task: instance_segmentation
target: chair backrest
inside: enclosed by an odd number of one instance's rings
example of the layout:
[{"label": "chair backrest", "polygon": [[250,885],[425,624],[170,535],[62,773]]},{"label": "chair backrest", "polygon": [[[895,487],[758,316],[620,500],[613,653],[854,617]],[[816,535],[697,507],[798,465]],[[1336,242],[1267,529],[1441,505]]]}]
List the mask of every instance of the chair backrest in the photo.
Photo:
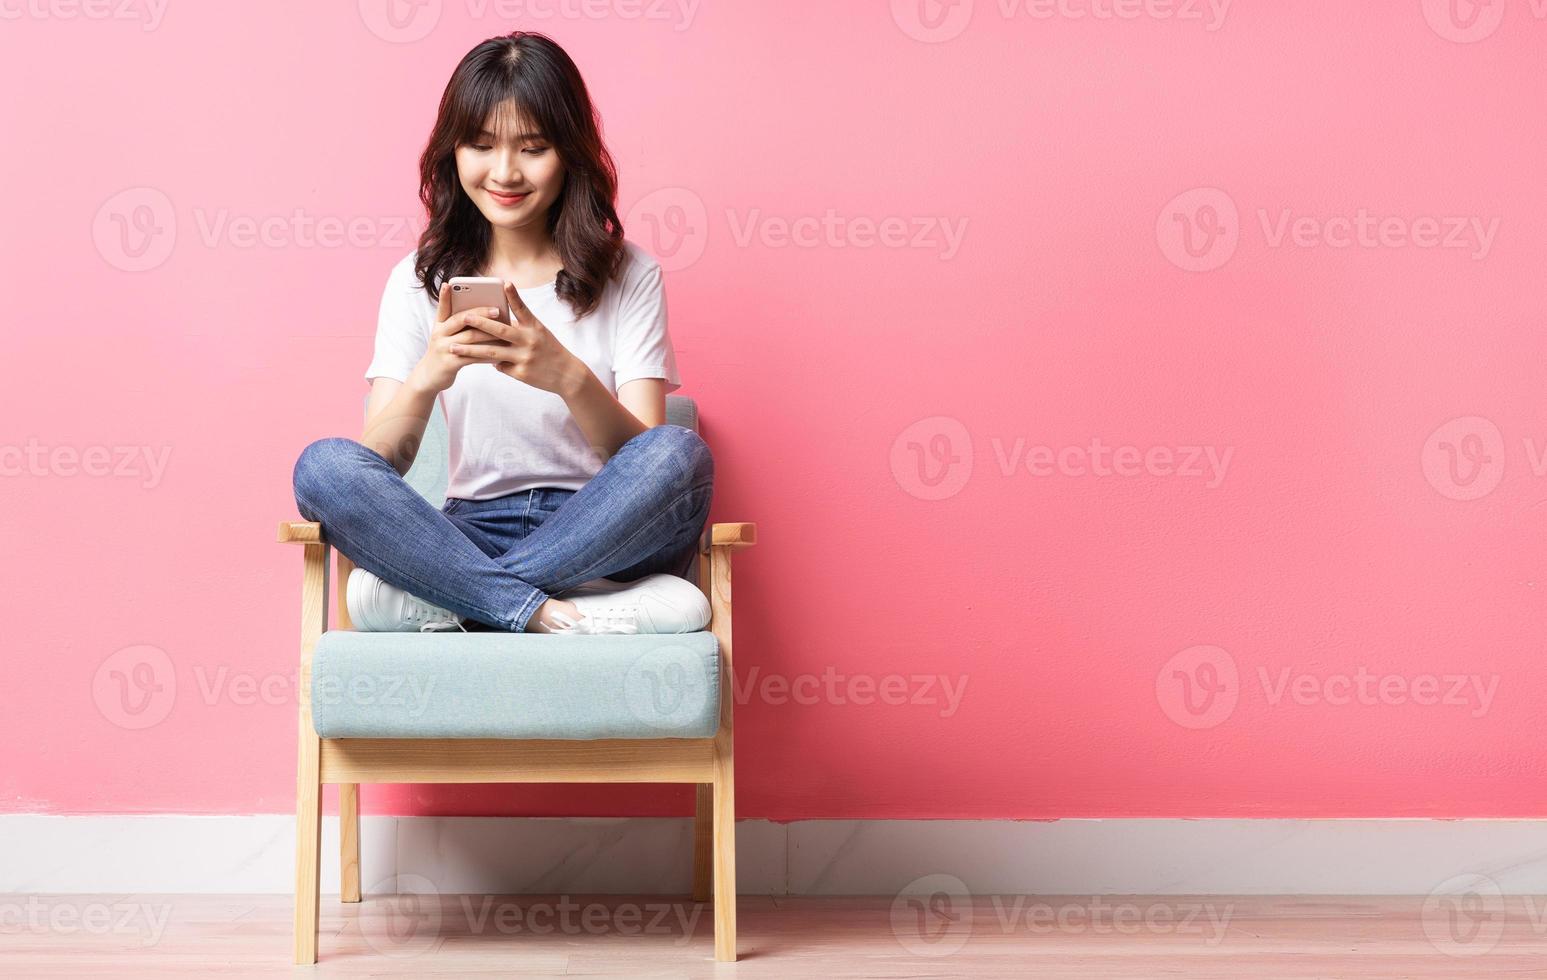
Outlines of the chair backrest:
[{"label": "chair backrest", "polygon": [[[405,480],[433,506],[440,510],[444,505],[449,479],[449,438],[447,425],[438,398],[434,403],[419,450],[410,469],[405,475]],[[666,422],[698,432],[699,416],[696,402],[690,396],[666,395]]]}]

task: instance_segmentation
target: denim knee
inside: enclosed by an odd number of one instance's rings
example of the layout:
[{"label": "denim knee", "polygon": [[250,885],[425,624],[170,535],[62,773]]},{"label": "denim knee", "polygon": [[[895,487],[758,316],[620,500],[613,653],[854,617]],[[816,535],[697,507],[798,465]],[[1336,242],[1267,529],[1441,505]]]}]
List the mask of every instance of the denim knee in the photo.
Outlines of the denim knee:
[{"label": "denim knee", "polygon": [[641,454],[649,461],[660,461],[663,469],[676,474],[690,487],[705,482],[712,482],[714,474],[713,456],[707,444],[698,433],[685,427],[672,424],[661,424],[647,429],[636,438],[640,441]]},{"label": "denim knee", "polygon": [[293,472],[293,487],[298,503],[303,497],[315,501],[324,497],[329,487],[337,487],[358,461],[360,452],[368,450],[356,441],[343,437],[327,437],[314,441],[305,447],[296,461]]}]

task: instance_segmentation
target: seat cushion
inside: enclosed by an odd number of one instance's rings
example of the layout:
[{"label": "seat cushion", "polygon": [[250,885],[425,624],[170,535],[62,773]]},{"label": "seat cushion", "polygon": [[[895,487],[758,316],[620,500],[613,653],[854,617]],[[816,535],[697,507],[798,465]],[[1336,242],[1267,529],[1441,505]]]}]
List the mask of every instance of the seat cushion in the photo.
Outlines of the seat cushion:
[{"label": "seat cushion", "polygon": [[312,666],[312,719],[317,733],[323,738],[480,738],[529,739],[710,738],[717,731],[720,701],[720,667],[717,640],[711,631],[665,635],[560,636],[506,632],[366,632],[329,630],[318,639]]}]

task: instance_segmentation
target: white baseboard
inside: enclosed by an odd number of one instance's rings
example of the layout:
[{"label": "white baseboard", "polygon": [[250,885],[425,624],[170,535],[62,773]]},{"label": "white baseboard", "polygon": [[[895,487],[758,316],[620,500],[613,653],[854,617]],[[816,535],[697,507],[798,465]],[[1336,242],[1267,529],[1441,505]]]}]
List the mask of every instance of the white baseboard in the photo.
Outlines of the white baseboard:
[{"label": "white baseboard", "polygon": [[[1547,820],[1070,819],[1054,821],[813,820],[782,824],[757,819],[737,822],[738,891],[763,895],[895,894],[923,875],[951,874],[976,894],[1345,894],[1427,894],[1458,875],[1485,875],[1507,894],[1547,894]],[[396,875],[416,875],[444,893],[684,894],[691,889],[691,821],[686,818],[521,818],[364,816],[362,820],[362,885],[367,894],[392,892]],[[214,816],[73,816],[0,814],[0,893],[290,893],[293,886],[294,818],[288,815]],[[339,878],[337,819],[323,820],[322,892],[337,894]]]}]

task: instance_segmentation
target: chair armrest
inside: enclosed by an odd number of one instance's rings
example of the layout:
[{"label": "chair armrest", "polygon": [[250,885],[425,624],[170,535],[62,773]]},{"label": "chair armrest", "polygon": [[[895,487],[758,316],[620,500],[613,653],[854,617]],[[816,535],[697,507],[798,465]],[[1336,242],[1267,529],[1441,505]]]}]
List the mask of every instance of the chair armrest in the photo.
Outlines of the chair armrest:
[{"label": "chair armrest", "polygon": [[322,526],[319,522],[296,521],[283,521],[279,523],[277,541],[283,543],[325,543],[322,532]]},{"label": "chair armrest", "polygon": [[748,522],[738,523],[716,523],[705,529],[701,537],[699,547],[700,553],[707,553],[711,547],[745,548],[756,543],[756,524]]}]

